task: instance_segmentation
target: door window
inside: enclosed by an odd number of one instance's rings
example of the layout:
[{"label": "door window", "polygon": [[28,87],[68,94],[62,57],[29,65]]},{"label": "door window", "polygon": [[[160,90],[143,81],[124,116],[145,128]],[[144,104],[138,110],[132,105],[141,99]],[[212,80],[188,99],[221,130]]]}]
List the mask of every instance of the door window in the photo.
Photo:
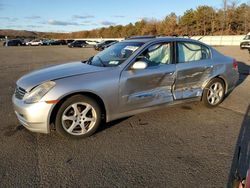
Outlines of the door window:
[{"label": "door window", "polygon": [[181,63],[187,62],[196,61],[207,59],[211,58],[210,57],[210,50],[206,47],[202,45],[194,43],[184,42],[178,42],[177,46],[178,50],[178,62]]},{"label": "door window", "polygon": [[171,43],[160,43],[162,44],[158,44],[151,46],[147,49],[140,55],[139,56],[140,59],[144,61],[148,64],[148,67],[155,66],[163,64],[170,64],[171,62]]}]

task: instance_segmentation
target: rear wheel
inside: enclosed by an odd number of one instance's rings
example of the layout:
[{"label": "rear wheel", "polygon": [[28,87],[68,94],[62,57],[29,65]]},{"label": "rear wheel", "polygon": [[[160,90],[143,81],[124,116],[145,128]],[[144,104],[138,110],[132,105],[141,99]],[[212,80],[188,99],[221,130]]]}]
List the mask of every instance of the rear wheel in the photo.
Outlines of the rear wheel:
[{"label": "rear wheel", "polygon": [[82,138],[87,137],[91,135],[96,131],[100,124],[101,120],[101,111],[99,106],[96,102],[95,100],[86,96],[79,95],[75,95],[66,100],[61,106],[57,114],[56,119],[56,130],[62,135],[67,137],[76,138]]},{"label": "rear wheel", "polygon": [[205,105],[206,106],[210,108],[218,106],[223,100],[225,95],[225,86],[224,82],[220,79],[218,78],[214,78],[216,79],[212,79],[207,85],[204,90],[202,100]]}]

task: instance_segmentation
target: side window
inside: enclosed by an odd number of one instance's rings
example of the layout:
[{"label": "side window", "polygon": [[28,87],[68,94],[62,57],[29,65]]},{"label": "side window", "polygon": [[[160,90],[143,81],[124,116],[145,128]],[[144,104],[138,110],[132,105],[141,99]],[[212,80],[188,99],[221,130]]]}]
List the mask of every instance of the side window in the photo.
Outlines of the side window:
[{"label": "side window", "polygon": [[197,61],[206,59],[210,59],[210,50],[206,47],[202,45],[193,43],[185,42],[178,42],[177,46],[178,50],[178,62],[181,63],[189,62],[193,61]]},{"label": "side window", "polygon": [[244,40],[250,40],[250,35],[246,35],[244,38]]},{"label": "side window", "polygon": [[162,64],[170,64],[171,62],[171,57],[172,59],[171,52],[171,43],[162,43],[154,45],[151,46],[139,55],[140,59],[144,61],[148,64],[148,67],[156,66]]}]

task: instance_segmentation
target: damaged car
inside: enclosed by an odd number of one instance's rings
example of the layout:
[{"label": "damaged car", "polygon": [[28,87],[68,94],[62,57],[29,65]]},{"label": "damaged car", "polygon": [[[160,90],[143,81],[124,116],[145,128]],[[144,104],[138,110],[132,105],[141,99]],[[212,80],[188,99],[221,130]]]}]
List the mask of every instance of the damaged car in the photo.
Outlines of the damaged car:
[{"label": "damaged car", "polygon": [[115,44],[85,61],[68,63],[50,67],[34,71],[20,78],[16,83],[16,89],[12,99],[14,105],[14,109],[18,119],[22,125],[31,131],[42,133],[49,133],[54,129],[63,136],[74,138],[81,138],[89,136],[93,134],[103,122],[108,122],[158,108],[193,101],[201,101],[206,107],[213,108],[220,104],[228,93],[234,89],[239,78],[238,67],[237,61],[230,57],[223,55],[213,48],[205,44],[198,41],[189,39],[172,37],[133,37]]}]

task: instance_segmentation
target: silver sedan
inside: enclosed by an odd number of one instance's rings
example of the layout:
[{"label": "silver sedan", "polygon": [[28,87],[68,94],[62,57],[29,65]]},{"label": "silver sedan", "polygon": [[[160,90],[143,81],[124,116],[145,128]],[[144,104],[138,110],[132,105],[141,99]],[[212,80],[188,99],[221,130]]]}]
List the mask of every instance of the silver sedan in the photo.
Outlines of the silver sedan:
[{"label": "silver sedan", "polygon": [[223,100],[225,95],[232,91],[236,85],[239,78],[237,62],[232,58],[222,55],[213,48],[195,40],[179,38],[134,37],[123,41],[113,45],[86,61],[69,63],[46,68],[32,72],[20,78],[17,82],[16,90],[12,98],[16,115],[21,124],[31,131],[43,133],[48,133],[53,129],[65,136],[76,138],[82,138],[92,135],[103,122],[109,122],[113,120],[165,106],[176,104],[183,102],[198,100],[203,102],[205,106],[211,108],[220,104]]}]

